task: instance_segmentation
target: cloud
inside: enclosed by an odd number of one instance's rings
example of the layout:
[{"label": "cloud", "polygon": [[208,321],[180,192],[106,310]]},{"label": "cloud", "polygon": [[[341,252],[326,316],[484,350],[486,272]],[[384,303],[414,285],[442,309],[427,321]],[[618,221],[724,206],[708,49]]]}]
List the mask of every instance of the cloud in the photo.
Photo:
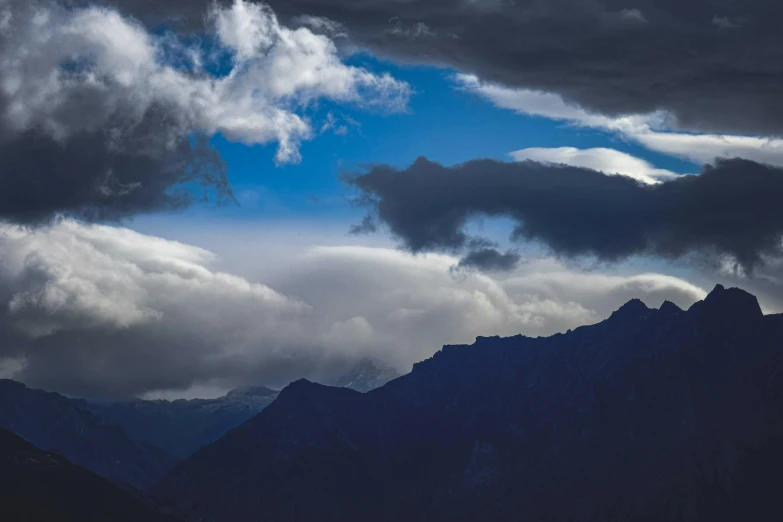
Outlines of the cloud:
[{"label": "cloud", "polygon": [[[584,272],[579,268],[548,258],[523,260],[510,272],[489,274],[475,271],[452,271],[457,259],[449,255],[431,254],[413,255],[389,248],[345,247],[315,247],[291,264],[275,285],[279,291],[309,304],[318,314],[322,323],[332,325],[345,320],[363,336],[372,328],[371,343],[362,345],[363,353],[382,358],[404,369],[414,362],[430,356],[444,344],[472,342],[477,335],[547,335],[597,321],[609,316],[614,309],[634,296],[639,296],[652,306],[658,306],[667,298],[685,307],[705,295],[703,290],[680,279],[659,274],[608,275]],[[342,341],[339,346],[351,346],[350,342]]]},{"label": "cloud", "polygon": [[588,127],[611,128],[625,123],[633,128],[640,128],[647,123],[648,116],[634,116],[626,118],[613,118],[589,111],[575,104],[565,101],[562,96],[554,93],[531,89],[513,88],[502,85],[484,81],[471,74],[458,73],[453,77],[458,88],[483,97],[492,102],[497,107],[514,111],[523,114],[543,117],[551,119],[572,121]]},{"label": "cloud", "polygon": [[559,95],[522,89],[515,89],[485,82],[472,75],[459,74],[454,77],[459,88],[485,98],[496,106],[523,114],[565,121],[575,125],[614,132],[651,150],[701,164],[710,163],[716,158],[733,158],[738,157],[772,165],[783,166],[783,140],[768,137],[673,132],[661,130],[671,127],[671,121],[666,114],[659,111],[647,114],[637,114],[611,117],[589,112],[565,101]]},{"label": "cloud", "polygon": [[[422,0],[418,1],[354,0],[270,0],[270,5],[287,21],[319,19],[340,30],[356,45],[401,62],[427,63],[446,67],[477,76],[495,84],[537,92],[552,93],[572,104],[611,118],[631,114],[667,113],[675,129],[723,134],[781,135],[783,111],[777,101],[782,43],[777,24],[782,7],[767,0],[751,0],[728,3],[722,0],[690,0],[686,2],[651,2],[644,0],[552,0],[545,2],[497,0]],[[197,26],[202,7],[211,0],[170,0],[164,3],[141,0],[111,0],[116,5],[151,24],[186,20]]]},{"label": "cloud", "polygon": [[380,221],[412,252],[440,251],[457,252],[471,250],[478,239],[466,232],[466,225],[471,218],[484,216],[512,218],[516,223],[512,238],[521,241],[540,241],[560,256],[594,256],[603,260],[619,260],[630,256],[650,254],[667,258],[678,258],[693,252],[729,255],[747,269],[759,264],[765,255],[780,255],[783,232],[783,214],[779,202],[783,194],[783,170],[744,160],[721,160],[713,166],[706,166],[700,175],[684,176],[656,185],[646,185],[625,176],[609,176],[589,169],[532,162],[506,163],[481,159],[448,168],[421,158],[408,168],[400,171],[388,166],[377,166],[348,180],[359,192],[356,201],[369,207],[366,230],[371,231]]},{"label": "cloud", "polygon": [[27,362],[21,357],[11,357],[9,358],[0,358],[0,379],[14,379],[24,368]]},{"label": "cloud", "polygon": [[513,152],[509,154],[517,161],[524,161],[528,160],[546,164],[560,164],[586,168],[605,173],[610,175],[615,174],[627,176],[647,184],[655,184],[676,178],[678,175],[670,171],[656,168],[649,163],[633,156],[613,149],[602,148],[580,149],[569,147],[562,147],[558,148],[529,148]]},{"label": "cloud", "polygon": [[593,113],[613,117],[630,114],[646,114],[661,111],[671,115],[675,128],[718,133],[781,135],[783,111],[777,103],[782,43],[776,21],[781,15],[781,7],[766,0],[753,0],[729,4],[719,0],[693,0],[685,2],[650,2],[643,0],[553,0],[546,2],[513,1],[429,0],[406,2],[336,0],[328,2],[317,0],[272,0],[271,4],[285,16],[305,14],[324,17],[342,25],[353,41],[382,55],[403,61],[444,65],[502,85],[555,94]]},{"label": "cloud", "polygon": [[[728,4],[722,0],[692,0],[685,2],[651,2],[644,0],[551,0],[547,2],[514,1],[430,0],[407,2],[336,0],[270,0],[270,4],[285,20],[329,33],[336,28],[357,46],[367,48],[381,56],[403,61],[444,66],[485,79],[489,83],[540,93],[550,93],[591,113],[613,118],[630,114],[667,113],[674,129],[724,134],[780,135],[783,111],[777,102],[782,43],[776,22],[782,8],[769,0],[752,0]],[[197,26],[201,10],[211,0],[172,0],[154,3],[143,0],[114,0],[110,2],[151,24],[187,20]]]},{"label": "cloud", "polygon": [[127,229],[63,221],[36,230],[4,225],[0,245],[0,371],[36,387],[92,397],[122,397],[197,389],[226,389],[240,384],[257,383],[281,386],[302,377],[329,381],[362,356],[378,357],[403,369],[437,351],[443,344],[471,342],[477,335],[548,334],[600,320],[630,297],[641,297],[656,307],[666,298],[685,307],[704,295],[703,290],[680,279],[657,274],[613,276],[584,273],[551,259],[527,260],[511,272],[493,277],[472,270],[454,274],[455,257],[434,254],[414,256],[391,249],[359,247],[314,247],[284,260],[286,268],[274,281],[275,288],[214,269],[215,254],[194,246],[136,233]]},{"label": "cloud", "polygon": [[2,257],[4,268],[14,276],[15,291],[8,304],[8,310],[22,330],[35,337],[80,328],[123,328],[159,323],[166,313],[168,306],[180,307],[178,296],[185,294],[202,301],[229,292],[255,303],[268,315],[270,311],[293,312],[300,311],[300,304],[293,303],[262,285],[252,285],[243,279],[209,271],[206,266],[214,255],[195,247],[138,234],[126,229],[81,226],[72,221],[63,221],[57,225],[37,232],[11,227],[4,229],[4,241],[9,244]]},{"label": "cloud", "polygon": [[26,365],[20,376],[32,384],[79,393],[117,395],[133,394],[159,388],[188,387],[197,380],[248,378],[250,372],[257,371],[259,380],[268,377],[271,370],[285,375],[287,366],[296,366],[296,360],[312,353],[299,330],[309,312],[309,306],[260,284],[209,268],[214,255],[196,247],[148,236],[125,229],[102,226],[87,226],[64,220],[52,226],[32,230],[5,225],[1,252],[3,309],[1,323],[5,357],[25,356]]},{"label": "cloud", "polygon": [[687,134],[667,132],[657,132],[648,131],[629,135],[633,139],[649,149],[682,158],[697,163],[710,163],[716,158],[731,158],[738,157],[762,163],[778,166],[783,166],[783,140],[770,138],[750,136],[731,136],[707,134]]},{"label": "cloud", "polygon": [[152,109],[135,129],[126,134],[124,149],[117,150],[106,142],[106,136],[99,133],[80,133],[61,143],[32,131],[6,139],[0,138],[0,218],[28,224],[40,224],[60,214],[91,220],[118,220],[135,214],[160,210],[179,210],[197,201],[213,200],[219,202],[230,201],[232,194],[225,173],[225,165],[203,135],[177,141],[169,145],[156,140],[161,132],[166,133],[170,114],[163,110]]},{"label": "cloud", "polygon": [[207,33],[199,40],[169,31],[152,33],[137,22],[115,10],[102,6],[68,7],[52,2],[6,2],[0,7],[7,22],[0,27],[0,162],[0,217],[20,222],[40,222],[60,213],[90,219],[115,219],[156,209],[179,208],[205,196],[231,197],[222,162],[207,140],[217,134],[244,144],[277,143],[277,163],[298,162],[300,143],[316,135],[306,113],[319,98],[390,111],[404,110],[411,89],[391,76],[344,64],[332,39],[303,27],[292,29],[281,24],[269,7],[237,0],[229,5],[211,7],[207,13]]},{"label": "cloud", "polygon": [[457,268],[475,268],[488,271],[505,271],[513,269],[521,260],[521,256],[515,252],[500,253],[497,249],[489,247],[485,247],[472,250],[460,260]]}]

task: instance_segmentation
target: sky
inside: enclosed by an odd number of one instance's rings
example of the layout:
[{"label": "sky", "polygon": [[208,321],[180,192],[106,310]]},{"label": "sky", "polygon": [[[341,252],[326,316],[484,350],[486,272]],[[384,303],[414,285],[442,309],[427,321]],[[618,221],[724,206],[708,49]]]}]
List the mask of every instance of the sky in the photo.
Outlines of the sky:
[{"label": "sky", "polygon": [[394,0],[201,1],[79,0],[0,0],[0,376],[69,395],[99,398],[212,396],[246,383],[280,387],[301,377],[329,383],[363,357],[374,357],[405,372],[445,344],[468,343],[484,335],[549,335],[602,320],[632,297],[658,308],[667,299],[686,309],[719,283],[754,292],[766,313],[783,313],[783,153],[781,104],[783,38],[773,22],[781,9],[767,1],[667,0]]}]

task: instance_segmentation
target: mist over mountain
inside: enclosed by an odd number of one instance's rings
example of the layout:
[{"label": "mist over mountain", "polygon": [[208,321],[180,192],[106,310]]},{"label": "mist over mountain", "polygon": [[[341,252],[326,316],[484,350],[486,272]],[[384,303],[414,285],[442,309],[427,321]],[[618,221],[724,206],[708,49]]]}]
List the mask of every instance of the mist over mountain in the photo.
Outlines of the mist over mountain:
[{"label": "mist over mountain", "polygon": [[[139,399],[122,402],[108,402],[78,401],[79,406],[89,411],[106,422],[122,427],[132,438],[150,442],[177,458],[184,459],[202,447],[217,440],[227,432],[255,416],[275,400],[279,392],[262,386],[243,386],[230,391],[225,396],[212,399],[148,400]],[[355,364],[350,371],[338,379],[335,385],[365,392],[381,386],[400,375],[398,371],[375,359],[365,358]]]},{"label": "mist over mountain", "polygon": [[399,371],[375,359],[365,358],[355,364],[353,368],[336,382],[334,386],[349,388],[361,392],[366,392],[382,386],[388,382],[400,376]]},{"label": "mist over mountain", "polygon": [[438,520],[653,521],[777,520],[777,487],[783,474],[783,316],[764,316],[755,298],[742,290],[719,287],[685,312],[669,302],[656,311],[633,299],[601,323],[545,338],[479,338],[474,345],[447,346],[430,359],[415,365],[411,373],[367,394],[298,380],[283,390],[275,402],[252,419],[175,467],[154,489],[155,493],[184,505],[202,505],[220,521]]},{"label": "mist over mountain", "polygon": [[117,486],[87,470],[73,464],[60,455],[42,450],[9,431],[0,428],[0,520],[12,522],[30,521],[63,522],[174,522],[178,519],[157,513],[140,500]]},{"label": "mist over mountain", "polygon": [[0,427],[11,431],[23,437],[34,445],[47,451],[59,453],[72,462],[119,484],[146,490],[178,461],[160,448],[144,440],[132,438],[120,427],[106,421],[83,409],[78,402],[58,394],[28,388],[20,383],[8,380],[0,380]]}]

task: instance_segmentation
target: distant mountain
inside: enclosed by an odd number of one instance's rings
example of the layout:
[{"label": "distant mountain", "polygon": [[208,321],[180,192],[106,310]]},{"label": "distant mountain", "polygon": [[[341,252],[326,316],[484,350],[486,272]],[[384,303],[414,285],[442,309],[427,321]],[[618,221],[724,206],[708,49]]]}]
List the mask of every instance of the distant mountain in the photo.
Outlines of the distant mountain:
[{"label": "distant mountain", "polygon": [[764,316],[755,298],[741,290],[718,288],[685,312],[668,302],[657,311],[634,299],[604,322],[546,338],[479,338],[473,346],[446,346],[432,358],[415,365],[411,373],[365,394],[298,381],[283,390],[276,401],[257,416],[175,467],[153,490],[184,505],[200,503],[221,521],[416,521],[659,522],[777,521],[783,519],[779,495],[783,477],[783,316]]},{"label": "distant mountain", "polygon": [[337,381],[336,386],[339,387],[349,388],[361,392],[366,392],[380,387],[384,385],[388,382],[400,376],[400,374],[396,369],[392,368],[377,360],[368,358],[364,358],[357,363],[351,370]]},{"label": "distant mountain", "polygon": [[[233,390],[223,397],[212,399],[200,399],[168,401],[164,400],[138,400],[106,403],[87,401],[78,401],[79,405],[107,422],[121,427],[133,438],[148,441],[180,459],[185,459],[202,447],[217,440],[230,430],[240,425],[260,412],[276,399],[278,392],[265,387],[255,386],[245,386]],[[396,370],[377,360],[367,358],[361,360],[345,375],[340,378],[336,385],[364,392],[380,387],[400,375]]]},{"label": "distant mountain", "polygon": [[127,402],[101,403],[82,401],[80,405],[107,422],[121,426],[129,434],[136,439],[148,441],[162,448],[171,455],[181,459],[189,456],[198,449],[218,439],[231,429],[241,424],[261,411],[277,397],[277,392],[268,388],[247,386],[233,390],[223,397],[212,399],[202,399],[167,401],[163,400],[135,400]]},{"label": "distant mountain", "polygon": [[79,406],[78,402],[55,393],[30,389],[20,383],[8,380],[0,380],[0,427],[14,432],[40,448],[63,455],[72,462],[108,479],[140,489],[147,489],[178,461],[163,450],[151,444],[132,439],[122,428],[102,420]]},{"label": "distant mountain", "polygon": [[158,513],[130,494],[112,483],[85,469],[73,464],[58,454],[43,451],[9,431],[0,429],[0,520],[12,522],[175,522],[175,519]]}]

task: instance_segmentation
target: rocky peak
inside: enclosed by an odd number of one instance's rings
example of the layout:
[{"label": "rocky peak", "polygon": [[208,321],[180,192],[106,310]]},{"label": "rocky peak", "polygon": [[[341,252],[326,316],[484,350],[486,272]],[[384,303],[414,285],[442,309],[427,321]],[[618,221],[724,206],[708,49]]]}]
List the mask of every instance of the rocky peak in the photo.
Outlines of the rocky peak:
[{"label": "rocky peak", "polygon": [[667,300],[661,306],[658,313],[669,316],[677,315],[683,312],[683,310],[673,303]]},{"label": "rocky peak", "polygon": [[611,314],[610,319],[616,319],[633,318],[642,316],[649,312],[650,310],[641,300],[636,298],[629,301]]},{"label": "rocky peak", "polygon": [[698,309],[715,317],[734,322],[738,321],[759,320],[764,316],[756,297],[749,293],[738,288],[726,288],[719,284],[708,294]]}]

